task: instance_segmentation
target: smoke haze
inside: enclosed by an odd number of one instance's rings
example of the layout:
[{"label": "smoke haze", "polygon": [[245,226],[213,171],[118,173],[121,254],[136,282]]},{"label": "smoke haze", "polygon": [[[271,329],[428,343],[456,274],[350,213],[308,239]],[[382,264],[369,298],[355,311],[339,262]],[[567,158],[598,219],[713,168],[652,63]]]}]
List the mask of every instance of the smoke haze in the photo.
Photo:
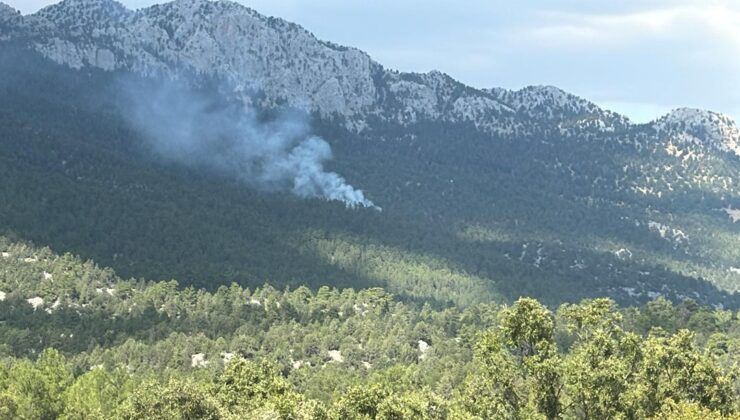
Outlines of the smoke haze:
[{"label": "smoke haze", "polygon": [[255,188],[270,191],[289,191],[299,197],[341,201],[349,208],[368,207],[378,209],[361,191],[349,185],[341,175],[324,170],[324,163],[332,159],[331,146],[320,137],[311,135],[306,115],[295,112],[285,112],[270,121],[260,121],[255,112],[241,105],[227,104],[211,95],[196,92],[174,82],[164,82],[155,88],[123,82],[124,113],[132,125],[141,132],[153,152],[165,160],[185,165],[213,170],[238,179]]}]

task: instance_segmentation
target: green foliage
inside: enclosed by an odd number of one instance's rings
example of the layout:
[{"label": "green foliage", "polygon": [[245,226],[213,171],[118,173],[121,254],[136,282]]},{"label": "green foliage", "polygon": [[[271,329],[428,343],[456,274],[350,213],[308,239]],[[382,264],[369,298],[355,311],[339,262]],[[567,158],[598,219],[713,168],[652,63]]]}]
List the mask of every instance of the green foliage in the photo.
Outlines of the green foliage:
[{"label": "green foliage", "polygon": [[117,369],[110,371],[100,368],[96,368],[76,378],[73,384],[65,390],[64,401],[65,408],[59,419],[70,420],[83,418],[94,420],[104,420],[110,417],[111,413],[116,413],[119,406],[131,393],[134,388],[134,384],[128,373],[123,369]]},{"label": "green foliage", "polygon": [[711,357],[696,351],[692,333],[682,330],[669,337],[653,334],[644,342],[642,367],[637,375],[639,387],[634,397],[641,407],[641,414],[649,416],[658,412],[664,401],[669,398],[675,401],[684,401],[697,402],[703,407],[725,414],[732,410],[733,398],[730,380],[718,367]]},{"label": "green foliage", "polygon": [[122,419],[185,420],[214,420],[222,418],[217,403],[209,394],[208,387],[188,379],[177,379],[173,378],[164,384],[156,381],[147,381],[137,386],[135,390],[123,404],[120,415]]},{"label": "green foliage", "polygon": [[254,362],[238,357],[226,365],[225,370],[218,377],[215,383],[213,395],[225,411],[235,418],[257,418],[267,414],[264,410],[268,410],[272,418],[289,419],[322,418],[325,414],[321,403],[314,401],[306,401],[304,397],[293,390],[291,384],[283,377],[275,364],[268,361]]},{"label": "green foliage", "polygon": [[[671,334],[654,327],[646,337],[624,329],[624,318],[612,301],[601,299],[560,307],[557,316],[533,299],[524,298],[498,312],[496,325],[471,323],[479,332],[472,343],[430,339],[435,353],[426,348],[417,359],[398,359],[390,365],[361,365],[354,362],[351,347],[331,336],[316,337],[346,350],[342,360],[327,356],[313,366],[281,363],[281,354],[287,346],[291,360],[299,352],[281,323],[279,313],[264,312],[272,299],[275,310],[293,302],[290,312],[295,319],[305,318],[307,310],[319,317],[326,316],[326,306],[340,303],[325,300],[330,290],[313,295],[305,290],[281,293],[268,289],[260,291],[262,316],[273,319],[262,327],[277,330],[282,341],[261,343],[268,348],[269,359],[250,357],[245,349],[223,362],[205,359],[201,353],[189,363],[170,363],[182,353],[191,354],[199,339],[210,355],[229,343],[221,337],[210,343],[205,337],[192,341],[184,337],[168,342],[127,342],[101,359],[98,351],[79,353],[69,360],[56,350],[47,348],[37,359],[8,358],[0,371],[1,418],[182,419],[418,419],[515,418],[540,419],[645,418],[719,418],[736,415],[738,397],[734,367],[723,368],[719,349],[736,344],[738,337],[712,335],[705,352],[697,347],[694,334],[684,329]],[[396,323],[398,304],[378,289],[357,293],[353,298],[376,304],[383,301],[384,309],[372,315],[371,307],[354,315],[359,323],[377,315],[382,322]],[[447,376],[453,381],[442,385],[426,368],[467,372],[463,377]],[[569,347],[561,351],[555,343],[554,331],[566,327],[574,337]],[[450,350],[453,342],[472,351],[472,360],[461,351],[460,358],[436,358],[435,354]],[[245,292],[235,286],[210,296],[222,305]],[[138,369],[116,367],[114,354],[127,355],[129,363],[136,357],[145,361]],[[446,309],[425,321],[445,326]],[[165,307],[180,300],[179,293],[176,289],[160,303]],[[334,322],[343,316],[338,311],[330,315]],[[162,283],[146,299],[158,296]],[[326,388],[319,392],[307,384]],[[102,366],[88,364],[103,360]],[[734,317],[726,322],[738,323]]]},{"label": "green foliage", "polygon": [[347,419],[374,419],[378,417],[380,405],[391,395],[390,390],[384,385],[378,384],[374,384],[369,386],[360,386],[351,388],[338,402],[334,410],[334,415],[340,418]]},{"label": "green foliage", "polygon": [[5,408],[1,413],[8,418],[31,419],[53,419],[58,417],[64,409],[63,391],[73,382],[73,375],[63,356],[56,349],[46,349],[35,364],[25,359],[13,364],[8,368],[3,389],[1,393]]},{"label": "green foliage", "polygon": [[[4,239],[11,257],[0,257],[0,290],[8,290],[0,306],[5,360],[0,366],[0,418],[214,418],[353,419],[530,418],[534,419],[645,418],[682,411],[731,416],[737,413],[740,390],[736,366],[740,352],[740,324],[737,313],[703,307],[690,300],[676,305],[661,298],[642,307],[620,308],[609,298],[562,305],[554,312],[533,298],[521,298],[508,306],[486,305],[442,308],[402,301],[379,287],[362,290],[302,287],[280,291],[270,286],[250,290],[234,284],[210,292],[170,281],[148,282],[121,279],[92,263]],[[43,298],[35,309],[26,299]]]},{"label": "green foliage", "polygon": [[663,405],[660,411],[650,419],[657,420],[674,420],[678,419],[685,420],[720,420],[728,418],[724,416],[720,413],[701,406],[701,404],[689,402],[675,402],[674,400],[668,399]]},{"label": "green foliage", "polygon": [[546,307],[535,300],[530,298],[521,298],[510,308],[503,309],[500,314],[500,331],[507,346],[511,347],[514,354],[523,359],[535,356],[543,352],[547,352],[553,343],[554,324],[552,315]]},{"label": "green foliage", "polygon": [[381,419],[408,420],[414,419],[427,420],[440,420],[450,418],[451,414],[449,404],[440,397],[429,391],[414,391],[406,393],[392,394],[387,397],[379,404],[378,409],[377,418]]},{"label": "green foliage", "polygon": [[[632,332],[624,331],[622,317],[613,302],[607,299],[586,301],[579,305],[563,305],[558,312],[559,317],[576,337],[565,354],[555,351],[552,334],[555,327],[551,313],[532,299],[520,299],[512,307],[501,310],[499,327],[481,335],[475,346],[475,368],[462,387],[461,399],[463,407],[472,414],[484,418],[603,418],[647,418],[675,408],[663,408],[667,404],[697,403],[701,409],[726,415],[733,411],[732,374],[721,369],[713,357],[696,349],[694,335],[684,329],[674,334],[658,334],[656,329],[645,339]],[[665,312],[655,321],[660,323],[671,316]]]}]

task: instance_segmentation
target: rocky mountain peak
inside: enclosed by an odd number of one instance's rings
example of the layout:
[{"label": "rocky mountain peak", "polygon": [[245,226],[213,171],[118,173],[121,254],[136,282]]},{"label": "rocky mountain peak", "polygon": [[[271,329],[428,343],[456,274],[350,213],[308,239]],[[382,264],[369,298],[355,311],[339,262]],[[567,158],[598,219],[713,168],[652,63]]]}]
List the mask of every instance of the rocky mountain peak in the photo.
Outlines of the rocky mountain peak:
[{"label": "rocky mountain peak", "polygon": [[678,108],[657,120],[652,125],[659,135],[674,138],[685,142],[690,141],[699,142],[722,151],[734,153],[740,157],[740,131],[732,118],[716,112],[692,108]]},{"label": "rocky mountain peak", "polygon": [[[0,2],[0,30],[14,26],[20,24],[23,18],[19,11],[16,10],[8,5],[4,3]],[[0,33],[0,38],[1,40],[4,34]]]},{"label": "rocky mountain peak", "polygon": [[590,110],[599,108],[593,104],[578,97],[553,86],[529,86],[515,91],[499,88],[494,88],[489,91],[500,100],[519,112],[530,112],[536,110],[547,110],[551,113],[566,111],[575,113],[579,113],[586,109]]},{"label": "rocky mountain peak", "polygon": [[23,17],[20,12],[16,10],[4,3],[0,3],[0,41],[8,40],[22,29],[23,23]]},{"label": "rocky mountain peak", "polygon": [[16,15],[21,13],[5,3],[1,2],[0,3],[0,16],[9,15]]},{"label": "rocky mountain peak", "polygon": [[536,120],[559,124],[560,128],[575,126],[586,128],[593,128],[603,131],[613,131],[624,128],[630,125],[629,119],[616,113],[603,109],[591,102],[553,86],[541,85],[523,87],[519,90],[511,90],[500,88],[495,88],[488,90],[495,98],[520,114]]},{"label": "rocky mountain peak", "polygon": [[[299,25],[261,14],[238,3],[224,0],[178,0],[133,11],[114,0],[64,0],[23,18],[9,6],[0,6],[0,30],[0,41],[21,35],[38,51],[54,61],[76,68],[90,66],[108,70],[123,69],[146,75],[172,75],[183,70],[227,80],[246,93],[259,92],[260,104],[268,107],[283,104],[318,112],[325,116],[339,115],[353,128],[361,129],[370,117],[408,125],[423,119],[473,123],[480,130],[507,135],[549,132],[569,136],[619,131],[632,126],[627,118],[553,86],[529,86],[519,90],[472,88],[439,71],[419,74],[386,70],[362,51],[320,40]],[[693,135],[709,139],[723,150],[740,151],[738,130],[729,118],[708,111],[678,110],[656,122],[656,129],[661,132],[687,130]]]},{"label": "rocky mountain peak", "polygon": [[167,3],[158,4],[139,10],[141,14],[148,15],[165,14],[171,17],[198,19],[211,19],[215,16],[227,13],[235,13],[244,15],[248,15],[255,18],[264,18],[253,10],[237,3],[225,0],[175,0]]},{"label": "rocky mountain peak", "polygon": [[45,7],[32,15],[34,19],[51,24],[57,33],[80,38],[84,38],[94,30],[98,30],[114,26],[121,26],[133,13],[120,3],[114,0],[64,0],[59,3]]}]

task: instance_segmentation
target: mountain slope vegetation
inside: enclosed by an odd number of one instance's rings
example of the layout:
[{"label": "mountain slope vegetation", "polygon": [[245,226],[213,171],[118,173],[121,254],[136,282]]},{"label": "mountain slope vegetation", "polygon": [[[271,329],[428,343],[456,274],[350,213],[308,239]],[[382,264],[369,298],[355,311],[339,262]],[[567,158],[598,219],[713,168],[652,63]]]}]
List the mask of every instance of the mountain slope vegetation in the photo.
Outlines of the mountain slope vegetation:
[{"label": "mountain slope vegetation", "polygon": [[690,301],[675,305],[661,297],[639,308],[620,309],[608,298],[563,305],[553,312],[533,299],[521,298],[511,305],[478,304],[465,308],[434,309],[429,305],[404,303],[380,288],[360,290],[322,287],[316,293],[304,287],[279,291],[269,285],[249,290],[233,284],[212,292],[167,282],[124,281],[110,270],[67,254],[59,256],[46,249],[0,237],[0,318],[0,337],[0,415],[4,418],[419,418],[676,418],[693,412],[719,419],[737,412],[739,386],[736,363],[740,348],[740,322],[734,312],[713,310]]},{"label": "mountain slope vegetation", "polygon": [[[213,288],[235,281],[247,286],[263,284],[356,287],[380,286],[407,298],[459,304],[533,296],[549,303],[608,295],[623,303],[642,302],[659,293],[680,302],[684,297],[735,307],[733,272],[725,266],[736,258],[737,227],[716,210],[723,201],[707,193],[683,212],[666,214],[671,198],[644,203],[620,191],[620,200],[599,197],[600,190],[563,179],[542,162],[559,160],[559,150],[592,163],[603,151],[589,151],[576,139],[561,139],[558,147],[539,150],[532,139],[494,139],[467,126],[429,122],[411,127],[383,127],[358,135],[316,116],[313,125],[332,145],[335,157],[330,167],[364,189],[385,210],[347,209],[333,202],[302,200],[282,194],[260,192],[230,178],[160,160],[148,153],[141,136],[120,113],[120,97],[115,88],[121,74],[93,70],[67,70],[21,48],[5,47],[2,69],[3,108],[2,167],[4,177],[2,206],[5,233],[99,260],[126,276],[179,280],[184,283]],[[203,91],[214,81],[198,79]],[[606,171],[594,164],[588,171]]]}]

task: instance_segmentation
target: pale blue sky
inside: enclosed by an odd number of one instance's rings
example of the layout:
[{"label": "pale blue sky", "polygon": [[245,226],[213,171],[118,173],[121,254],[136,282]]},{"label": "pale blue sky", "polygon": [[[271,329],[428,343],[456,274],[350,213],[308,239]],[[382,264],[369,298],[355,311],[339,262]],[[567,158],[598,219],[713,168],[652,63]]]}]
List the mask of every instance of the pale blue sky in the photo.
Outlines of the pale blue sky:
[{"label": "pale blue sky", "polygon": [[[455,2],[447,0],[238,0],[264,14],[276,16],[301,24],[320,38],[362,49],[386,67],[407,71],[440,70],[472,86],[518,88],[532,84],[551,84],[589,99],[607,108],[624,113],[637,122],[647,121],[673,108],[685,106],[705,108],[740,117],[740,0],[462,0]],[[26,13],[34,12],[53,0],[1,0]],[[143,7],[162,1],[148,0],[123,0],[129,8]]]}]

